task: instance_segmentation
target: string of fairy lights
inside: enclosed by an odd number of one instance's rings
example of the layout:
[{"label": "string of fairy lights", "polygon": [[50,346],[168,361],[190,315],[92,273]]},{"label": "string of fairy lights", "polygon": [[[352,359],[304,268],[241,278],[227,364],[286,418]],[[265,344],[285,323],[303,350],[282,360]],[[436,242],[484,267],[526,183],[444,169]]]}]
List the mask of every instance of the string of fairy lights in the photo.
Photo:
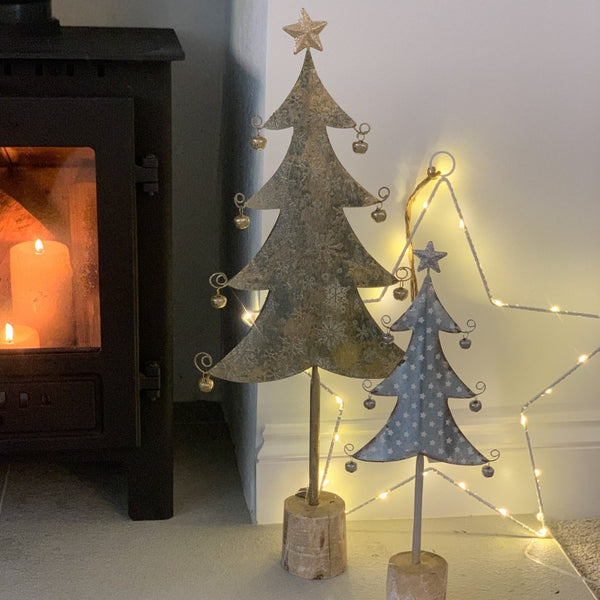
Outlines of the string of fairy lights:
[{"label": "string of fairy lights", "polygon": [[[600,319],[600,315],[596,314],[566,310],[556,305],[545,308],[504,302],[493,295],[452,185],[448,178],[455,170],[456,162],[453,156],[444,150],[433,154],[430,160],[427,179],[420,183],[411,197],[412,201],[420,189],[430,182],[436,181],[419,215],[393,268],[392,273],[399,270],[404,259],[412,255],[412,242],[415,235],[442,185],[445,185],[451,197],[459,219],[459,226],[465,236],[487,296],[494,307],[505,308],[595,319]],[[544,538],[548,531],[545,518],[540,480],[542,472],[536,463],[532,440],[528,425],[529,419],[526,413],[537,401],[550,395],[560,384],[573,375],[600,352],[599,347],[588,354],[581,355],[576,363],[523,405],[519,415],[519,421],[523,429],[535,486],[538,511],[536,517],[540,524],[540,528],[536,530],[512,516],[507,508],[497,506],[470,490],[465,482],[456,480],[434,467],[425,468],[424,475],[434,474],[487,507],[502,517],[508,519],[535,536]],[[322,382],[321,386],[335,401],[338,407],[338,411],[323,469],[320,474],[321,488],[329,484],[327,477],[336,446],[340,441],[340,432],[344,411],[344,401],[334,390]],[[346,511],[348,515],[357,511],[374,502],[386,499],[391,493],[413,481],[416,475],[412,475]],[[436,170],[432,162],[440,155],[444,155],[451,160],[451,168],[445,173]],[[254,325],[258,312],[244,309],[243,320],[250,326]],[[385,287],[377,298],[364,299],[365,303],[381,302],[390,288]],[[407,234],[410,220],[409,206],[407,206]],[[307,370],[306,375],[311,376]]]}]

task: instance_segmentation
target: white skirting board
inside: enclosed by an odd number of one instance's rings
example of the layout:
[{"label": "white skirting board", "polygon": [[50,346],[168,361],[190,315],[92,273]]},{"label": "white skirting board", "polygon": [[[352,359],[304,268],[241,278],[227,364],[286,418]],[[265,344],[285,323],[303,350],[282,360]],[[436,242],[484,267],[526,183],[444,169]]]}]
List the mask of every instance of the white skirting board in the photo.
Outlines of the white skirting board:
[{"label": "white skirting board", "polygon": [[[545,515],[555,518],[599,517],[600,476],[596,467],[600,462],[600,409],[593,411],[538,412],[535,416],[530,416],[529,426],[536,466],[543,471],[540,478]],[[468,409],[452,408],[455,418],[470,441],[486,456],[493,447],[501,451],[501,458],[494,463],[495,475],[491,478],[484,478],[479,467],[459,466],[437,463],[430,464],[456,481],[464,481],[472,491],[497,507],[507,508],[511,514],[538,513],[534,481],[525,437],[517,415],[503,415],[491,410],[470,417]],[[282,520],[284,499],[306,484],[308,477],[308,425],[299,423],[264,425],[262,444],[258,454],[256,475],[257,523],[276,523]],[[340,441],[336,443],[327,478],[329,482],[325,488],[343,497],[348,511],[413,475],[415,461],[411,459],[386,463],[358,462],[358,471],[353,474],[346,473],[344,466],[347,458],[343,452],[343,444],[351,442],[358,448],[372,437],[385,422],[380,419],[363,419],[343,422],[340,431]],[[489,508],[430,472],[426,479],[424,490],[424,517],[438,517],[493,514]],[[412,516],[413,486],[411,482],[389,494],[384,500],[377,500],[349,515],[348,519],[373,519],[408,518]],[[323,470],[334,425],[333,421],[322,422],[321,450]]]}]

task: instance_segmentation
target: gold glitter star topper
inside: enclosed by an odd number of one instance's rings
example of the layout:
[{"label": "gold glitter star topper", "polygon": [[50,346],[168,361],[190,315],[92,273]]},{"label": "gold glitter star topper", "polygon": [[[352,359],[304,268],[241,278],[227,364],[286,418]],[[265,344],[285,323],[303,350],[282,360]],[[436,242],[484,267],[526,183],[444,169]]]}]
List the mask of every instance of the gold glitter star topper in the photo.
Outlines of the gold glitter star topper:
[{"label": "gold glitter star topper", "polygon": [[304,8],[301,8],[301,16],[298,23],[282,27],[283,30],[295,39],[295,46],[294,55],[304,49],[314,48],[321,51],[323,48],[319,38],[319,34],[328,23],[324,21],[312,21]]}]

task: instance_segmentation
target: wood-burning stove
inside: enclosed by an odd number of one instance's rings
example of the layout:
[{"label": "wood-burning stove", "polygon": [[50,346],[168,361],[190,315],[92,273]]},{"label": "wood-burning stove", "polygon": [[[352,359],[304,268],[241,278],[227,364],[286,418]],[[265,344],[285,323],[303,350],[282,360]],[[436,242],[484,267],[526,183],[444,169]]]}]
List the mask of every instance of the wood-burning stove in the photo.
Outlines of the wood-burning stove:
[{"label": "wood-burning stove", "polygon": [[129,515],[134,519],[158,519],[172,516],[171,269],[171,197],[170,62],[184,57],[173,30],[76,27],[60,27],[51,14],[49,0],[0,2],[0,455],[55,452],[83,458],[121,460],[129,466]]}]

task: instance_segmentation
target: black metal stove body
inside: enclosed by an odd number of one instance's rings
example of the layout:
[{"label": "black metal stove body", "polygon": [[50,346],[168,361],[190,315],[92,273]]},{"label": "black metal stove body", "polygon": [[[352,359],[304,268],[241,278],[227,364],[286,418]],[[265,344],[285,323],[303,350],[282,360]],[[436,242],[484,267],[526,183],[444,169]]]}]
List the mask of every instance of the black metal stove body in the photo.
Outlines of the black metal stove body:
[{"label": "black metal stove body", "polygon": [[[31,23],[0,26],[0,167],[0,454],[55,452],[85,457],[123,460],[129,465],[129,513],[133,519],[158,519],[172,516],[171,245],[171,101],[170,62],[184,57],[173,30],[61,27],[40,6],[46,2],[22,2],[17,11],[33,15]],[[45,238],[40,276],[36,275],[34,238]],[[44,301],[58,310],[47,316]],[[53,252],[68,258],[51,258]]]}]

